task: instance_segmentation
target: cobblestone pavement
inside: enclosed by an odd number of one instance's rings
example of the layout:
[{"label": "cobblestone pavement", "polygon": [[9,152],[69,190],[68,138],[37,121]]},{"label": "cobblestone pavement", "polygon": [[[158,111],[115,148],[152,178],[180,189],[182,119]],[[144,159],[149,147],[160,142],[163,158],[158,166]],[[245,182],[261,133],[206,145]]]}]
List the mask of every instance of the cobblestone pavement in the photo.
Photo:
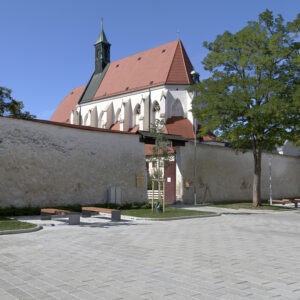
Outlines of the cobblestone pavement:
[{"label": "cobblestone pavement", "polygon": [[126,221],[115,223],[99,218],[82,218],[81,226],[71,226],[61,221],[32,221],[45,224],[43,230],[31,233],[0,236],[0,299],[156,299],[300,299],[300,237],[300,210],[287,212],[267,212],[256,214],[228,214],[217,217],[154,222],[146,221]]}]

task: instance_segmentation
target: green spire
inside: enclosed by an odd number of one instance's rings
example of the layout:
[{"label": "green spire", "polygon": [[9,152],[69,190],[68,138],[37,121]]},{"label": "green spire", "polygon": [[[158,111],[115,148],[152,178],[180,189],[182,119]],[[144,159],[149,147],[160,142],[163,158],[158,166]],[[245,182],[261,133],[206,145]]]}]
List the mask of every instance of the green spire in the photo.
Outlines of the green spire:
[{"label": "green spire", "polygon": [[101,18],[101,31],[99,36],[95,44],[102,43],[100,42],[104,43],[108,43],[108,41],[104,32],[103,25],[103,18]]}]

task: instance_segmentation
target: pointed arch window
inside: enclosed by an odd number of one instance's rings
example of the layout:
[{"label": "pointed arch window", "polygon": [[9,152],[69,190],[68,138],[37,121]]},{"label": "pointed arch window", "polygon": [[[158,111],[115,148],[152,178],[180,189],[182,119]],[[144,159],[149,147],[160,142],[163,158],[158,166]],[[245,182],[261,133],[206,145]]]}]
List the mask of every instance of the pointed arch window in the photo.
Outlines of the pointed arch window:
[{"label": "pointed arch window", "polygon": [[141,108],[140,104],[137,104],[134,110],[134,125],[139,125],[139,120],[141,112]]},{"label": "pointed arch window", "polygon": [[159,119],[160,117],[160,106],[158,102],[156,101],[154,101],[152,105],[151,121],[152,124],[154,124],[156,119]]}]

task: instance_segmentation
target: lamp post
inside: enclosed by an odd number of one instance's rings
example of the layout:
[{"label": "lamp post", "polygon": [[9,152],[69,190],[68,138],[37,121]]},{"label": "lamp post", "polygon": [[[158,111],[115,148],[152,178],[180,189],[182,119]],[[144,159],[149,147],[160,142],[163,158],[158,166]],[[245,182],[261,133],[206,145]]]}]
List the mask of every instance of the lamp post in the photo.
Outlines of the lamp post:
[{"label": "lamp post", "polygon": [[[195,117],[194,120],[194,185],[193,183],[194,189],[194,205],[198,204],[197,203],[197,198],[196,181],[196,151],[197,141],[196,137],[197,133],[197,121]],[[200,81],[199,77],[199,73],[198,73],[194,70],[192,70],[190,74],[192,78],[194,84],[198,84]],[[197,96],[197,92],[196,91],[195,96]]]},{"label": "lamp post", "polygon": [[197,147],[196,141],[197,143],[196,136],[197,132],[196,128],[197,128],[196,124],[196,120],[194,117],[194,185],[193,183],[194,189],[194,205],[198,204],[197,203],[197,199],[196,182],[196,145]]},{"label": "lamp post", "polygon": [[269,160],[269,200],[271,206],[272,204],[272,158],[270,155]]}]

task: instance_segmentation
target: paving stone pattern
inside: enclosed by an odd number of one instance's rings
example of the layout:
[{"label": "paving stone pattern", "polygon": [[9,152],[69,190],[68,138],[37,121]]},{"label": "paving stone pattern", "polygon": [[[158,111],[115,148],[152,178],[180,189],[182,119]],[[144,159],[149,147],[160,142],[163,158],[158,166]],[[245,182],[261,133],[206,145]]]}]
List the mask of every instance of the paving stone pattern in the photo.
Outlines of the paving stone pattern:
[{"label": "paving stone pattern", "polygon": [[253,214],[231,214],[210,218],[189,219],[164,222],[137,221],[111,222],[94,218],[97,222],[87,222],[84,218],[81,226],[71,226],[59,221],[43,221],[45,226],[43,230],[32,233],[0,236],[0,300],[20,299],[152,299],[300,299],[300,237],[300,211]]}]

